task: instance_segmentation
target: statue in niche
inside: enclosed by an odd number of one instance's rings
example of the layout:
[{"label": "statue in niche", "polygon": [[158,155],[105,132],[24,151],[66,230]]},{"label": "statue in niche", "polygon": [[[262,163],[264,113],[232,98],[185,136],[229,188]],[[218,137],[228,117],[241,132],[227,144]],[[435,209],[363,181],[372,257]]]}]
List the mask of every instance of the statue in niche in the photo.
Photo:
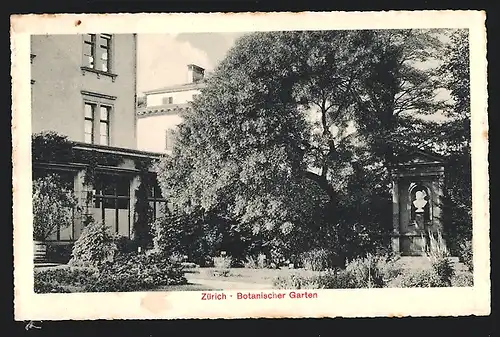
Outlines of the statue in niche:
[{"label": "statue in niche", "polygon": [[415,194],[416,199],[413,202],[413,204],[416,208],[415,212],[418,213],[423,213],[424,211],[424,207],[426,206],[427,202],[427,200],[425,200],[425,192],[421,191],[417,191]]},{"label": "statue in niche", "polygon": [[430,223],[430,207],[428,198],[428,194],[425,189],[416,189],[414,193],[412,193],[412,211],[411,213],[412,225],[416,227],[414,228],[420,230],[425,230],[426,224]]}]

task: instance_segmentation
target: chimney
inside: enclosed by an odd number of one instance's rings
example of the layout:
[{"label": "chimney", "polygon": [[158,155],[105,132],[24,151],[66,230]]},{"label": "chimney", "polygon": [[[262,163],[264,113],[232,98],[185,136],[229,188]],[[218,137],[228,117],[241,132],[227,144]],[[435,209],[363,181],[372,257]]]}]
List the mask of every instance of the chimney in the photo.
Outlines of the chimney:
[{"label": "chimney", "polygon": [[188,67],[188,77],[187,79],[188,83],[194,83],[203,80],[204,76],[205,69],[193,64],[189,64]]}]

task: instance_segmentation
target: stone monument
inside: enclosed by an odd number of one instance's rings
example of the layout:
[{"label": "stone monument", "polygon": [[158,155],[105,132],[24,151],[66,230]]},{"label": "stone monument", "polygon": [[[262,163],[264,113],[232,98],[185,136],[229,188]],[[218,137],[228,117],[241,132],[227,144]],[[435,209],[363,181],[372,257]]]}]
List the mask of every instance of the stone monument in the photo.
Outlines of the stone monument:
[{"label": "stone monument", "polygon": [[392,248],[394,253],[404,256],[423,256],[429,244],[429,234],[433,235],[443,231],[442,204],[444,181],[444,161],[440,156],[419,150],[413,150],[403,154],[396,156],[396,165],[392,168],[393,218]]}]

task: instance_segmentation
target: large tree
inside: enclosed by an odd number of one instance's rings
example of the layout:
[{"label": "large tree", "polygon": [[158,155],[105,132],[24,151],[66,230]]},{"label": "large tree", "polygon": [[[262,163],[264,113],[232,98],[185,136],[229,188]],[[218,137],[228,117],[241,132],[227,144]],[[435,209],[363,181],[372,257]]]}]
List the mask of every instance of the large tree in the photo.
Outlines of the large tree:
[{"label": "large tree", "polygon": [[454,30],[449,35],[449,42],[443,54],[443,62],[440,71],[446,88],[449,92],[451,98],[446,113],[448,120],[439,127],[439,136],[437,142],[441,144],[442,150],[448,159],[447,172],[446,198],[447,216],[447,235],[452,251],[459,253],[460,244],[472,239],[472,189],[471,154],[470,91],[470,70],[468,29]]},{"label": "large tree", "polygon": [[360,233],[379,234],[390,227],[390,218],[381,217],[389,200],[387,192],[387,169],[390,165],[392,149],[386,146],[397,140],[402,129],[417,120],[419,115],[435,113],[441,106],[435,99],[437,83],[432,69],[420,69],[415,63],[428,60],[440,44],[433,32],[392,30],[388,31],[319,31],[256,33],[240,38],[216,70],[180,126],[173,154],[162,161],[159,176],[164,195],[172,201],[175,209],[189,213],[201,210],[234,221],[231,231],[241,231],[263,237],[264,241],[306,249],[318,244],[334,246],[336,250],[347,248],[348,243],[360,246]]}]

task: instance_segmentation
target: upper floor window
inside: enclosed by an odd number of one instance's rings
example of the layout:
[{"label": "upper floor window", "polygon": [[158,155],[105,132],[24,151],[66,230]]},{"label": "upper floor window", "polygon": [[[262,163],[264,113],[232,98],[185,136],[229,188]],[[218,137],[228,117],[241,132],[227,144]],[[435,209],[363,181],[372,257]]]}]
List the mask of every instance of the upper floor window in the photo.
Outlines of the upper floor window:
[{"label": "upper floor window", "polygon": [[94,104],[89,103],[85,103],[85,109],[84,136],[84,142],[87,143],[93,144],[94,142],[94,121],[95,109],[96,105]]},{"label": "upper floor window", "polygon": [[85,34],[84,39],[83,53],[84,57],[84,66],[90,68],[103,71],[104,72],[111,72],[111,59],[110,57],[112,45],[112,35],[108,34]]},{"label": "upper floor window", "polygon": [[100,136],[100,144],[103,145],[109,145],[109,118],[111,107],[109,106],[104,106],[102,105],[99,107],[100,111],[100,130],[99,128]]},{"label": "upper floor window", "polygon": [[93,144],[97,143],[101,145],[109,145],[110,141],[110,116],[112,108],[110,105],[106,105],[98,103],[90,102],[85,102],[84,141],[87,143]]},{"label": "upper floor window", "polygon": [[162,103],[165,104],[173,104],[173,97],[171,96],[167,97],[163,97],[162,99]]}]

